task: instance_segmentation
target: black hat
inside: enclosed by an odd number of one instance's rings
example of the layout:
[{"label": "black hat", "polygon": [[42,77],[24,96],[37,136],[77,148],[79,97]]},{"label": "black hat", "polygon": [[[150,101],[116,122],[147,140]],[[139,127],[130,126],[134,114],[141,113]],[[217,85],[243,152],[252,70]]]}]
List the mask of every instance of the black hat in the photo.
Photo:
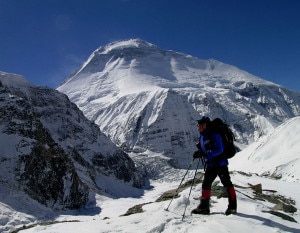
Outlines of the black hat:
[{"label": "black hat", "polygon": [[205,116],[204,116],[199,120],[197,120],[198,124],[209,123],[211,121],[209,117]]}]

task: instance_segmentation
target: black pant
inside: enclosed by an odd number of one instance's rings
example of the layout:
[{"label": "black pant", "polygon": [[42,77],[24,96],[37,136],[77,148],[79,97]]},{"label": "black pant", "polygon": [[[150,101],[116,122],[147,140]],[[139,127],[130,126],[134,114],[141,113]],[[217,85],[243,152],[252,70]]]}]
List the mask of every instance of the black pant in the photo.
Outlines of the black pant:
[{"label": "black pant", "polygon": [[205,190],[211,190],[211,187],[213,182],[218,175],[221,181],[221,182],[226,189],[233,187],[233,185],[231,181],[229,173],[228,168],[227,166],[223,166],[221,167],[207,167],[206,172],[205,170],[204,180],[202,184],[202,189]]}]

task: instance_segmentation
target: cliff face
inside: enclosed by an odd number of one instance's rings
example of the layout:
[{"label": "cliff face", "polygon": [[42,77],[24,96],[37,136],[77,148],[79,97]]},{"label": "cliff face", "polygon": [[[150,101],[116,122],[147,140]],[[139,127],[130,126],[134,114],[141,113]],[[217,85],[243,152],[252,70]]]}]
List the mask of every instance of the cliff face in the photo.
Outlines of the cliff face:
[{"label": "cliff face", "polygon": [[116,147],[100,130],[98,126],[86,119],[80,110],[63,94],[49,88],[37,87],[27,83],[21,76],[1,73],[0,78],[0,177],[1,185],[24,191],[32,198],[49,207],[56,209],[75,209],[87,203],[90,193],[107,190],[108,184],[101,182],[101,177],[107,177],[107,179],[119,180],[130,186],[141,188],[144,184],[144,176],[137,171],[134,163],[126,153]]}]

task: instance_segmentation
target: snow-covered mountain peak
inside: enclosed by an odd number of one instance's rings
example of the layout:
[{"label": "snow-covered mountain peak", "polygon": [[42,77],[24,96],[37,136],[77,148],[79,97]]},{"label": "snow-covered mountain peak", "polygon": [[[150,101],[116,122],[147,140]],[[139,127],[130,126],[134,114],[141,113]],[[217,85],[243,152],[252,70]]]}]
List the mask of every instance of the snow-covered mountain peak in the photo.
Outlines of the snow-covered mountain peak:
[{"label": "snow-covered mountain peak", "polygon": [[87,72],[89,74],[92,73],[104,71],[105,67],[109,69],[110,65],[115,66],[116,62],[122,64],[125,57],[129,57],[136,56],[136,54],[141,54],[149,53],[149,51],[156,51],[161,49],[150,43],[140,39],[130,39],[128,40],[123,40],[110,43],[104,46],[100,47],[93,52],[87,60],[82,66],[82,67],[75,72],[67,82],[71,79],[76,80],[79,76],[82,80],[86,75]]},{"label": "snow-covered mountain peak", "polygon": [[[86,85],[94,85],[97,83],[108,82],[118,88],[113,88],[116,92],[129,89],[124,83],[135,83],[139,86],[154,86],[164,88],[199,88],[203,89],[210,88],[242,88],[249,83],[256,85],[264,84],[267,85],[276,85],[254,76],[231,65],[225,64],[214,59],[204,60],[178,52],[162,49],[155,45],[139,39],[130,39],[111,43],[94,51],[88,59],[64,84],[59,87],[59,90],[63,91],[63,85],[72,83],[78,86],[82,86],[81,81]],[[93,79],[89,80],[92,74]]]},{"label": "snow-covered mountain peak", "polygon": [[76,103],[86,116],[99,125],[100,129],[118,145],[131,151],[145,151],[150,150],[161,153],[172,159],[184,161],[195,149],[190,146],[197,138],[198,134],[194,124],[199,115],[208,115],[212,118],[219,117],[231,125],[239,142],[247,144],[270,132],[277,126],[292,117],[300,115],[300,94],[286,89],[283,87],[250,74],[233,66],[212,59],[206,60],[201,59],[173,51],[163,49],[144,41],[135,39],[108,44],[95,51],[79,70],[57,89],[68,95],[72,102]]}]

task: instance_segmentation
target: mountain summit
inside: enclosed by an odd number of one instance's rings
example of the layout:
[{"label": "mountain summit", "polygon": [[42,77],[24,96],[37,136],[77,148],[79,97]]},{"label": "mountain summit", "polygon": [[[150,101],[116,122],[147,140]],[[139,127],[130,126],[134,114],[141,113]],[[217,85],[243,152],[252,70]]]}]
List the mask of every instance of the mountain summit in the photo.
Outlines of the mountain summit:
[{"label": "mountain summit", "polygon": [[[241,86],[241,81],[254,83],[256,84],[265,83],[273,84],[249,74],[234,67],[214,60],[203,60],[187,55],[171,51],[161,49],[154,45],[139,39],[132,39],[125,41],[113,42],[94,51],[92,54],[79,70],[74,73],[62,86],[64,86],[68,83],[81,79],[81,81],[86,81],[90,75],[96,73],[104,79],[114,75],[114,79],[110,78],[111,81],[115,81],[118,86],[117,90],[128,90],[128,87],[137,86],[136,82],[141,83],[152,91],[151,86],[166,88],[174,88],[191,87],[200,88],[221,86],[225,88],[231,85]],[[125,74],[125,70],[130,71]],[[124,83],[119,83],[121,79]],[[62,90],[62,87],[57,88]],[[141,85],[138,89],[140,91]],[[108,76],[105,74],[111,74]]]},{"label": "mountain summit", "polygon": [[[220,117],[230,124],[240,143],[247,144],[270,132],[277,126],[288,119],[300,115],[300,94],[289,90],[281,86],[254,76],[233,66],[212,59],[204,60],[174,51],[165,50],[140,39],[132,39],[112,43],[95,50],[86,62],[57,89],[68,95],[71,100],[76,103],[86,116],[95,122],[112,141],[127,151],[147,155],[147,150],[161,155],[160,160],[166,161],[174,166],[186,165],[195,149],[193,145],[199,135],[194,124],[201,115],[207,115],[212,118]],[[148,158],[151,164],[157,158]],[[144,163],[145,156],[139,156],[135,158],[143,158]]]}]

